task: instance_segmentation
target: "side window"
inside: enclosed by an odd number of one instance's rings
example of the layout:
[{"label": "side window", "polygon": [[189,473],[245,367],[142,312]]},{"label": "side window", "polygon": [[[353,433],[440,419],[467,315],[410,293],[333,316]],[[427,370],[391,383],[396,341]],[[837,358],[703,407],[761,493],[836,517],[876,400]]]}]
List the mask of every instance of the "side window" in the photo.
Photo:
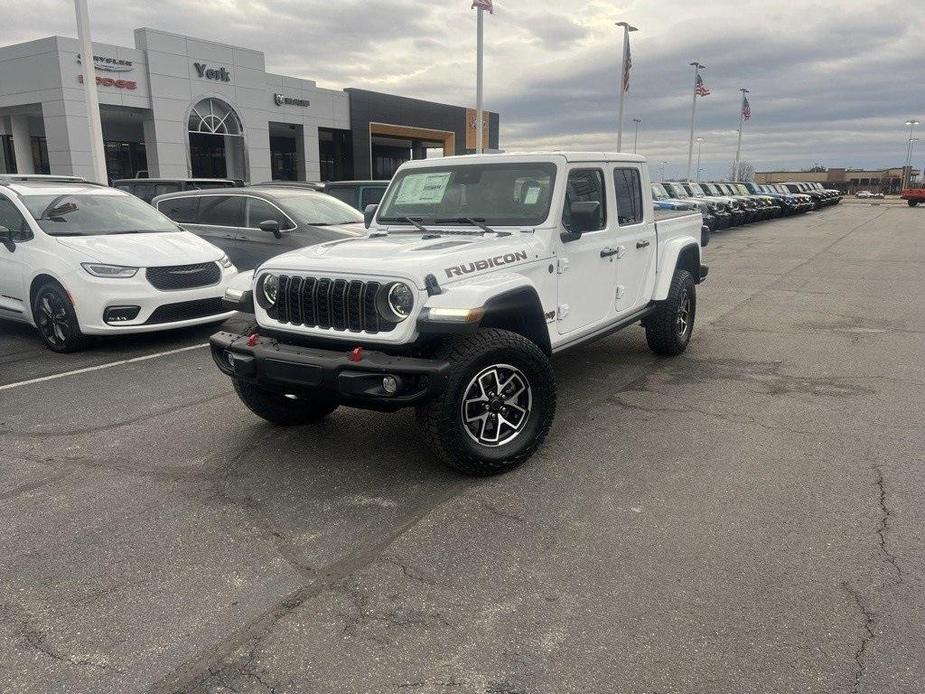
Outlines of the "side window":
[{"label": "side window", "polygon": [[257,229],[261,223],[267,221],[277,221],[282,229],[289,229],[293,228],[291,221],[277,208],[264,200],[256,198],[247,197],[247,227]]},{"label": "side window", "polygon": [[606,225],[606,210],[604,176],[603,171],[596,169],[571,170],[568,178],[563,215],[563,225],[567,230],[572,231],[570,205],[575,202],[600,202],[599,213],[596,225],[588,231],[596,231],[604,229]]},{"label": "side window", "polygon": [[0,226],[4,227],[12,232],[14,241],[20,242],[30,240],[33,236],[30,228],[24,217],[10,200],[3,196],[0,196]]},{"label": "side window", "polygon": [[244,196],[201,196],[197,223],[204,225],[245,228]]},{"label": "side window", "polygon": [[355,188],[349,187],[332,187],[325,192],[335,198],[350,205],[351,207],[354,206],[356,198],[356,192]]},{"label": "side window", "polygon": [[196,223],[199,204],[199,197],[179,197],[158,202],[158,210],[177,223]]},{"label": "side window", "polygon": [[180,192],[180,188],[179,184],[173,183],[164,183],[160,184],[155,184],[155,197],[165,194],[177,192]]},{"label": "side window", "polygon": [[363,187],[361,194],[361,202],[360,209],[365,209],[366,206],[372,204],[379,204],[381,201],[385,192],[385,188],[381,187]]},{"label": "side window", "polygon": [[148,184],[141,184],[139,185],[135,185],[129,190],[132,194],[148,203],[152,201],[156,194],[154,185]]},{"label": "side window", "polygon": [[614,177],[618,222],[620,226],[624,226],[636,224],[643,222],[644,218],[640,175],[638,170],[634,168],[616,168],[614,172]]}]

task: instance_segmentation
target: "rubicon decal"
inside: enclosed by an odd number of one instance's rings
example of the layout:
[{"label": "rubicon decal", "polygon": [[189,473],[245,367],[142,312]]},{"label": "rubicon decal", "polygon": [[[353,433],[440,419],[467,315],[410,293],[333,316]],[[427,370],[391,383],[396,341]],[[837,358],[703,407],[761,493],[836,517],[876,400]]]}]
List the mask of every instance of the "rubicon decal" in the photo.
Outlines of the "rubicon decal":
[{"label": "rubicon decal", "polygon": [[521,252],[511,253],[448,268],[445,269],[447,278],[458,277],[477,272],[529,259],[526,251],[519,251]]}]

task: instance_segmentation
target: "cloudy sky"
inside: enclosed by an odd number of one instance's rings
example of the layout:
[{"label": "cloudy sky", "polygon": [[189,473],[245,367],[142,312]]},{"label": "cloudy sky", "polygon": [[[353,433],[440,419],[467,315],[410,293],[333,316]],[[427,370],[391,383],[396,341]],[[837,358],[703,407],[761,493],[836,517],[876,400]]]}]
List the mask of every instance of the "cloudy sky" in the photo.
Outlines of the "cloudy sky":
[{"label": "cloudy sky", "polygon": [[[900,166],[905,156],[905,119],[925,120],[925,89],[921,80],[925,59],[925,14],[915,10],[922,0],[572,0],[495,0],[496,14],[486,19],[486,106],[502,114],[502,146],[509,151],[531,148],[594,149],[615,148],[621,34],[613,23],[621,19],[634,24],[632,85],[626,109],[626,141],[632,147],[632,117],[640,118],[639,151],[655,162],[668,161],[669,175],[683,175],[686,164],[692,81],[691,60],[707,65],[702,77],[713,95],[699,101],[697,117],[698,135],[702,136],[705,175],[724,176],[734,155],[741,86],[751,89],[752,119],[746,126],[742,156],[757,167],[862,166]],[[268,70],[317,80],[321,86],[366,88],[464,105],[474,105],[474,13],[465,0],[93,0],[89,0],[94,40],[132,46],[134,27],[148,26],[265,51]],[[0,43],[12,43],[54,34],[75,35],[71,0],[0,0],[4,20]],[[925,134],[915,157],[925,160]]]}]

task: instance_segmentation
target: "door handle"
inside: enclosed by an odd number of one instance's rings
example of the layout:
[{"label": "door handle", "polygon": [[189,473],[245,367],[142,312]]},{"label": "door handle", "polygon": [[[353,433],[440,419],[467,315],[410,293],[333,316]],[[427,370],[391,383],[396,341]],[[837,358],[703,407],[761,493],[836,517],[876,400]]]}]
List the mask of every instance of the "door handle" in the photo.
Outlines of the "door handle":
[{"label": "door handle", "polygon": [[619,254],[619,249],[608,248],[601,249],[600,254],[600,258],[605,258],[615,256]]},{"label": "door handle", "polygon": [[648,241],[640,241],[642,242],[637,242],[636,245],[637,249],[647,248],[650,244],[650,242]]}]

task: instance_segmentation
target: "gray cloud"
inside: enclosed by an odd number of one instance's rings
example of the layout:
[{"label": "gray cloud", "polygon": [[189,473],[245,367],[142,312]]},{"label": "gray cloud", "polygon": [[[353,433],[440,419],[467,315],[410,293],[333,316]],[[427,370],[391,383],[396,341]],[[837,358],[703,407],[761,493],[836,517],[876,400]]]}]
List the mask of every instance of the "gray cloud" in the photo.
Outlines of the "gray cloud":
[{"label": "gray cloud", "polygon": [[[686,163],[692,74],[687,64],[695,58],[708,66],[703,78],[713,93],[698,104],[698,134],[704,138],[704,166],[711,175],[723,175],[734,154],[740,87],[750,88],[753,117],[745,129],[744,155],[759,167],[827,165],[897,166],[905,155],[903,121],[913,116],[925,121],[925,99],[919,86],[925,49],[925,18],[910,10],[908,0],[783,0],[713,0],[709,2],[624,0],[618,8],[609,0],[496,0],[496,15],[486,18],[486,106],[502,113],[502,145],[509,150],[541,147],[611,149],[615,146],[620,36],[613,22],[623,18],[641,29],[632,35],[634,69],[625,120],[641,117],[640,151],[659,161],[671,161],[678,175]],[[95,40],[131,46],[133,27],[148,26],[264,50],[269,70],[315,79],[324,87],[354,86],[467,105],[474,101],[474,15],[468,0],[431,3],[420,0],[218,0],[143,2],[139,0],[90,0]],[[0,0],[4,44],[53,34],[74,35],[70,4],[57,0],[32,0],[26,12],[16,0]]]}]

